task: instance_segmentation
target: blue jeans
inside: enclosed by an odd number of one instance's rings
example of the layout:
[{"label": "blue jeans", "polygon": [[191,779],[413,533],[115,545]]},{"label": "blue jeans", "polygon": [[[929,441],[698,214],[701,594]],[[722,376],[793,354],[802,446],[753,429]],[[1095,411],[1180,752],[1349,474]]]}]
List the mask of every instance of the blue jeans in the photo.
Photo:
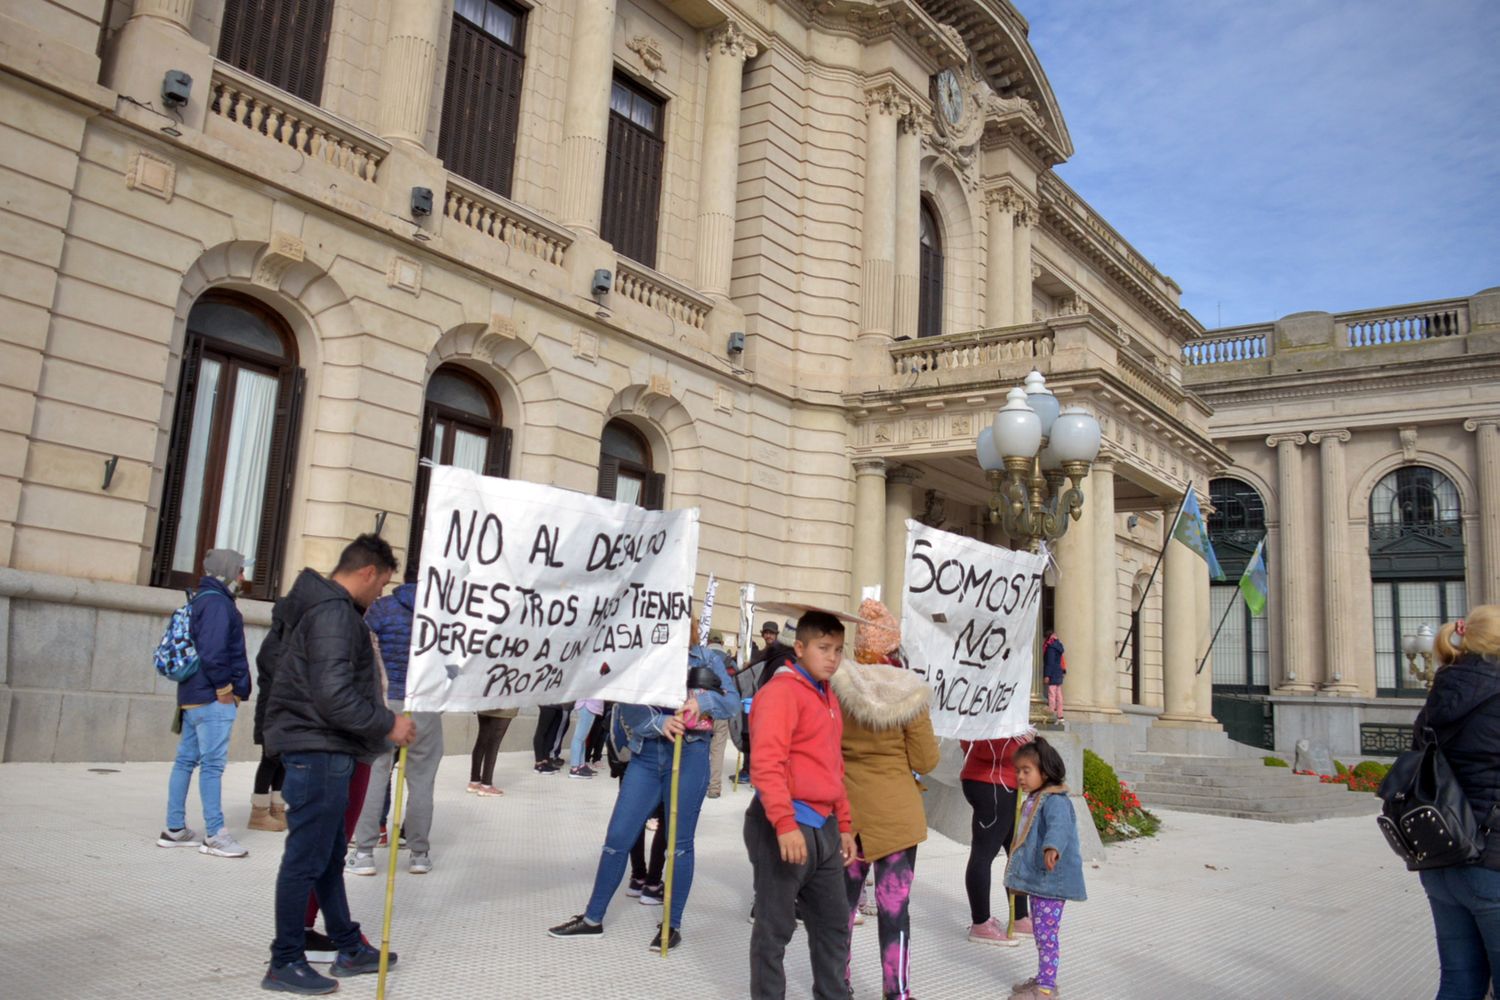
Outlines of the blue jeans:
[{"label": "blue jeans", "polygon": [[216,702],[187,709],[183,713],[182,731],[173,769],[170,776],[166,823],[169,830],[182,829],[186,824],[186,799],[194,768],[200,768],[199,787],[206,837],[215,836],[225,827],[221,805],[221,783],[228,752],[230,737],[236,714],[236,705]]},{"label": "blue jeans", "polygon": [[354,763],[352,755],[328,752],[292,752],[281,755],[287,772],[282,789],[288,828],[275,890],[275,938],[271,947],[273,967],[304,960],[304,922],[310,893],[315,892],[324,916],[326,933],[341,952],[352,951],[360,942],[360,928],[350,917],[343,879],[346,844],[345,815]]},{"label": "blue jeans", "polygon": [[577,767],[583,764],[586,744],[595,716],[590,710],[580,706],[575,730],[570,749],[569,762],[570,767]]},{"label": "blue jeans", "polygon": [[1481,1000],[1492,983],[1500,989],[1500,910],[1500,872],[1480,865],[1463,865],[1419,872],[1421,883],[1427,894],[1434,920],[1441,971],[1437,1000]]},{"label": "blue jeans", "polygon": [[[646,739],[641,751],[631,756],[610,821],[592,893],[584,915],[590,920],[601,923],[611,899],[626,872],[630,850],[657,806],[669,802],[674,744],[664,739]],[[694,834],[709,778],[709,739],[702,738],[683,744],[681,756],[673,886],[670,926],[679,929],[694,875]]]}]

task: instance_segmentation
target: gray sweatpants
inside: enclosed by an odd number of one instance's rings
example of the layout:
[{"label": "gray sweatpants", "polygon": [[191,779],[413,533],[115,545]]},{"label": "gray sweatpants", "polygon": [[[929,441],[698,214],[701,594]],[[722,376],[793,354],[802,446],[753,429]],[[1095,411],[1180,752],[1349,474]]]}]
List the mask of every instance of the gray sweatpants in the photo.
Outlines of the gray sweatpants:
[{"label": "gray sweatpants", "polygon": [[[418,734],[408,749],[406,769],[407,797],[404,802],[402,829],[412,853],[429,853],[436,776],[444,751],[441,713],[413,713],[413,720]],[[378,843],[380,818],[387,788],[391,780],[392,755],[381,755],[372,764],[369,785],[355,832],[356,849],[361,852],[372,852]],[[391,700],[387,705],[398,714],[403,711],[403,701]]]}]

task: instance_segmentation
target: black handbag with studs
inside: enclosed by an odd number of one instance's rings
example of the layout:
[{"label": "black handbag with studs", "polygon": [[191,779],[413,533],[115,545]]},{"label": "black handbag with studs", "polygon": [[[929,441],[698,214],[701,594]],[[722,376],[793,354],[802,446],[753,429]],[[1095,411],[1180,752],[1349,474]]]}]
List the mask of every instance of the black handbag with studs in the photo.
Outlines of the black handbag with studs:
[{"label": "black handbag with studs", "polygon": [[1477,823],[1465,794],[1442,751],[1433,728],[1424,728],[1422,745],[1399,756],[1383,780],[1376,794],[1385,802],[1377,822],[1391,847],[1405,862],[1408,870],[1415,871],[1466,864],[1480,859],[1489,830]]}]

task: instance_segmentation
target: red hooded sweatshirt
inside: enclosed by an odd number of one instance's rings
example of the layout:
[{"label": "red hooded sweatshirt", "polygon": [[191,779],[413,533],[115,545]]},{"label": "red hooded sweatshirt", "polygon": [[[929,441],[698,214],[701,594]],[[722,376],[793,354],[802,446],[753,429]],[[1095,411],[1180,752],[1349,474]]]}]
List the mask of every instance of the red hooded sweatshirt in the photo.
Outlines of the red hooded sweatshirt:
[{"label": "red hooded sweatshirt", "polygon": [[750,718],[753,747],[750,777],[767,816],[778,835],[798,830],[792,800],[802,801],[824,815],[836,815],[840,832],[851,832],[852,826],[846,790],[841,745],[843,722],[838,700],[826,683],[822,693],[798,670],[784,666],[754,696]]}]

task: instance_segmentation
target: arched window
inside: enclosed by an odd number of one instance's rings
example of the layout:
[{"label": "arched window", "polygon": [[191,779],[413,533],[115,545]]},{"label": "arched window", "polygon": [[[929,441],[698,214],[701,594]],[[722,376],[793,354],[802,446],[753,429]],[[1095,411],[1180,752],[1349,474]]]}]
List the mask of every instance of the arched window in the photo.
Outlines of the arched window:
[{"label": "arched window", "polygon": [[[425,397],[420,455],[435,464],[455,466],[485,475],[504,477],[508,475],[512,432],[501,425],[501,410],[492,390],[476,376],[460,367],[451,365],[438,368],[429,381]],[[418,564],[425,521],[429,468],[419,461],[407,558],[411,564]]]},{"label": "arched window", "polygon": [[1381,479],[1372,491],[1370,501],[1369,544],[1374,618],[1377,694],[1393,696],[1420,696],[1426,693],[1420,682],[1409,676],[1401,649],[1403,636],[1426,624],[1434,627],[1463,615],[1466,605],[1460,497],[1456,485],[1435,468],[1414,465],[1398,468]]},{"label": "arched window", "polygon": [[626,421],[615,418],[606,425],[602,435],[597,495],[606,498],[659,511],[664,505],[664,474],[654,472],[650,447],[643,435]]},{"label": "arched window", "polygon": [[924,199],[920,204],[920,254],[918,336],[923,337],[940,335],[943,331],[944,265],[941,234],[937,219],[928,202]]},{"label": "arched window", "polygon": [[190,312],[165,476],[153,571],[154,586],[192,587],[200,576],[203,553],[215,548],[232,548],[246,557],[249,596],[267,600],[277,593],[295,458],[295,446],[304,374],[296,365],[295,342],[281,317],[253,299],[215,291],[199,299]]},{"label": "arched window", "polygon": [[[1213,684],[1217,693],[1257,693],[1269,690],[1266,616],[1254,616],[1242,599],[1237,583],[1266,533],[1264,500],[1252,485],[1236,478],[1223,477],[1210,480],[1209,493],[1214,512],[1208,518],[1209,537],[1227,580],[1212,583],[1210,629],[1223,623],[1213,644]],[[1234,736],[1259,745],[1263,741],[1258,726],[1255,732]],[[1228,727],[1239,720],[1219,719]]]}]

